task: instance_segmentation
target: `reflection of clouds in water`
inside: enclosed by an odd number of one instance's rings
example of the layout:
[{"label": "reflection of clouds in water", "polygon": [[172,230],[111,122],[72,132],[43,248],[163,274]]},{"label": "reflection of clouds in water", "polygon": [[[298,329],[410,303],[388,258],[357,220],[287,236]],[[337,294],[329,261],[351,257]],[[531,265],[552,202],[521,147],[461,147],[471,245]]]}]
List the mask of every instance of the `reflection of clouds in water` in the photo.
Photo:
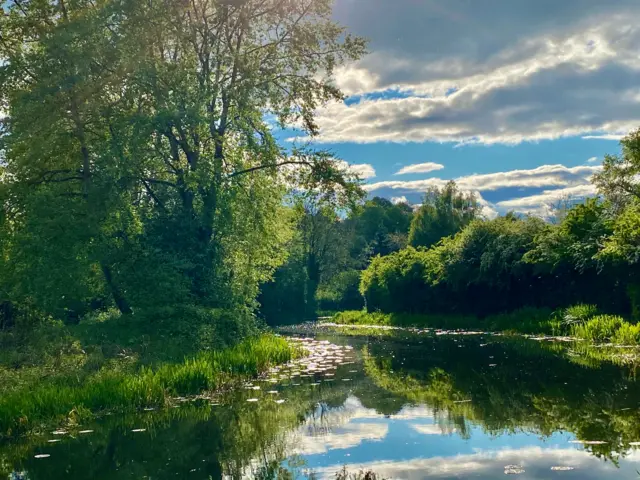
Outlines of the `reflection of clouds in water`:
[{"label": "reflection of clouds in water", "polygon": [[454,429],[447,430],[442,426],[438,424],[411,424],[410,427],[417,432],[424,435],[445,435],[455,433],[456,430]]},{"label": "reflection of clouds in water", "polygon": [[382,417],[375,410],[364,407],[359,399],[354,396],[349,396],[342,406],[330,408],[320,403],[314,411],[297,430],[292,433],[289,444],[292,448],[292,453],[307,455],[325,453],[330,450],[351,448],[357,446],[366,440],[382,440],[388,432],[388,425],[382,423],[352,422],[356,420],[376,419]]},{"label": "reflection of clouds in water", "polygon": [[[636,479],[638,466],[640,462],[640,452],[631,452],[619,470],[612,463],[602,461],[586,451],[568,448],[554,448],[526,447],[521,449],[507,449],[496,451],[480,451],[474,454],[414,459],[403,461],[382,461],[363,464],[351,464],[346,467],[353,472],[361,469],[372,470],[383,478],[401,478],[411,480],[426,478],[471,478],[482,480],[491,480],[502,477],[505,465],[521,465],[526,472],[517,476],[520,479],[539,480],[551,478],[579,478],[583,480],[599,480],[607,478]],[[315,470],[319,478],[331,478],[344,465],[334,465]],[[565,466],[576,467],[572,472],[557,472],[550,469],[554,466]]]},{"label": "reflection of clouds in water", "polygon": [[321,436],[316,436],[312,437],[301,435],[295,440],[293,453],[303,455],[321,454],[326,453],[331,450],[346,449],[356,447],[365,441],[372,441],[381,440],[385,438],[388,432],[388,425],[376,423],[349,423]]},{"label": "reflection of clouds in water", "polygon": [[408,420],[417,419],[434,419],[434,414],[433,409],[427,407],[423,405],[418,406],[405,406],[396,414],[392,415],[392,419],[404,419]]}]

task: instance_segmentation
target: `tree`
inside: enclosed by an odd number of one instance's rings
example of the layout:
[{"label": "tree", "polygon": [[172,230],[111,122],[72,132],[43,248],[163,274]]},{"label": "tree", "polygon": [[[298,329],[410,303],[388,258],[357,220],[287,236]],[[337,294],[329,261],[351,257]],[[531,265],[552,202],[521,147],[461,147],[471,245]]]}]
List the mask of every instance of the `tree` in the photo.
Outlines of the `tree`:
[{"label": "tree", "polygon": [[347,222],[352,224],[355,232],[355,236],[351,254],[359,268],[367,267],[369,259],[377,255],[387,255],[407,246],[409,229],[413,213],[412,207],[405,203],[394,204],[389,200],[379,197],[375,197],[367,202],[355,211]]},{"label": "tree", "polygon": [[443,238],[454,234],[470,223],[474,219],[479,216],[481,208],[474,194],[461,192],[454,181],[450,181],[443,188],[433,187],[426,193],[423,204],[414,215],[411,224],[409,235],[409,243],[415,247],[429,247],[435,244]]},{"label": "tree", "polygon": [[[283,197],[291,180],[322,195],[347,200],[355,190],[350,179],[330,155],[306,150],[285,153],[277,144],[265,116],[274,116],[280,125],[297,125],[312,136],[318,132],[313,111],[327,101],[342,98],[331,79],[335,66],[364,54],[364,41],[349,35],[331,20],[330,0],[291,2],[272,0],[170,2],[29,0],[8,2],[0,22],[0,104],[9,113],[2,139],[11,193],[7,208],[14,212],[15,258],[23,260],[15,271],[17,296],[42,298],[42,306],[48,310],[108,295],[122,312],[159,301],[193,301],[214,307],[252,304],[259,287],[285,259],[284,246],[291,234],[290,225],[282,222]],[[293,175],[282,169],[293,165],[299,167]]]},{"label": "tree", "polygon": [[637,180],[640,173],[640,128],[622,139],[620,143],[622,150],[621,155],[605,155],[602,171],[594,175],[592,180],[600,192],[618,212],[631,201],[640,201],[640,185]]}]

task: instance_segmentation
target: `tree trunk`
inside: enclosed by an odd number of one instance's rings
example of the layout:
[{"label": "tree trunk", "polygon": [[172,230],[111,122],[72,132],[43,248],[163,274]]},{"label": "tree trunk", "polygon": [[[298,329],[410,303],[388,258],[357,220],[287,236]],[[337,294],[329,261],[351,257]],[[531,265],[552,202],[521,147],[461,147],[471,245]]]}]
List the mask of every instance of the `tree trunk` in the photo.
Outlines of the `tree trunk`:
[{"label": "tree trunk", "polygon": [[113,281],[111,271],[109,267],[104,264],[100,264],[107,284],[109,288],[115,303],[117,307],[122,314],[131,314],[132,310],[128,303],[118,288]]}]

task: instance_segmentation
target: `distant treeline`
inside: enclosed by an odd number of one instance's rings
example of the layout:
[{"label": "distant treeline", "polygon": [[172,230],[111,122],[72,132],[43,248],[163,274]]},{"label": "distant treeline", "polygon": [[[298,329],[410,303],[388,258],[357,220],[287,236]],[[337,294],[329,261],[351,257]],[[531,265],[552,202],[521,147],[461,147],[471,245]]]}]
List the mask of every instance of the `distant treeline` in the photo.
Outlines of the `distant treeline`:
[{"label": "distant treeline", "polygon": [[597,304],[602,310],[638,319],[640,314],[640,281],[638,263],[640,256],[640,186],[637,177],[640,172],[640,130],[622,139],[622,154],[605,156],[602,170],[591,179],[600,195],[554,211],[551,220],[511,213],[492,219],[482,218],[480,205],[473,194],[461,192],[453,181],[441,189],[435,188],[427,192],[422,205],[414,211],[407,204],[396,204],[374,197],[342,220],[333,212],[307,210],[303,212],[296,242],[292,243],[288,263],[276,273],[276,282],[262,287],[263,312],[270,318],[293,313],[310,315],[315,308],[322,310],[366,309],[390,313],[461,313],[481,316],[510,311],[527,306],[556,308],[578,303]]}]

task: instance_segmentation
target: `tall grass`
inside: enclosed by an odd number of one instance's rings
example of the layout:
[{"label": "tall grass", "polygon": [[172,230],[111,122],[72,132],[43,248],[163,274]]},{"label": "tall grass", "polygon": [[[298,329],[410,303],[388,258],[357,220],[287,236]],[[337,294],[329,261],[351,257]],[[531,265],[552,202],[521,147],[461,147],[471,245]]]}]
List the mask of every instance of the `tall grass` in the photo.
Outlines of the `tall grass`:
[{"label": "tall grass", "polygon": [[562,312],[562,317],[564,325],[568,325],[584,323],[588,321],[599,313],[597,306],[586,304],[578,304],[566,308]]},{"label": "tall grass", "polygon": [[67,418],[70,412],[88,412],[95,413],[107,410],[124,410],[150,406],[163,406],[172,396],[196,394],[217,389],[232,382],[256,376],[273,365],[283,363],[301,355],[300,351],[293,347],[283,338],[268,334],[246,340],[233,347],[219,351],[203,352],[179,364],[166,364],[156,368],[142,367],[137,373],[102,370],[86,379],[80,384],[61,381],[33,388],[28,391],[16,391],[0,397],[0,435],[9,436],[22,432],[43,423],[57,422]]},{"label": "tall grass", "polygon": [[573,325],[571,328],[572,335],[577,337],[595,342],[603,342],[610,341],[615,335],[618,330],[626,323],[621,317],[612,315],[597,315],[586,322]]}]

